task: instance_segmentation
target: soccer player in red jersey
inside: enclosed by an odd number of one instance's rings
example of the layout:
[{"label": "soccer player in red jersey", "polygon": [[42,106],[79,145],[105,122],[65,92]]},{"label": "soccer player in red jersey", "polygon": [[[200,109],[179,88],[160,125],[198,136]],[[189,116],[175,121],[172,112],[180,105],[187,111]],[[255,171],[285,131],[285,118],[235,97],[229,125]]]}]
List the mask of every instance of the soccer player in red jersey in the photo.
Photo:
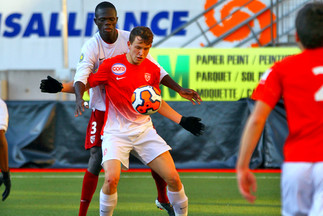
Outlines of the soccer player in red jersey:
[{"label": "soccer player in red jersey", "polygon": [[[74,79],[76,90],[83,94],[80,89],[81,82],[86,84],[89,74],[95,72],[99,66],[105,59],[128,52],[128,48],[127,44],[130,32],[117,29],[116,26],[118,20],[116,7],[111,3],[105,1],[98,4],[95,9],[95,17],[94,21],[99,30],[96,34],[83,45],[81,57],[76,70],[76,74]],[[102,128],[105,110],[105,96],[104,92],[99,86],[90,90],[90,98],[89,107],[93,110],[88,124],[85,145],[85,149],[90,151],[90,156],[87,169],[84,175],[80,203],[79,216],[85,216],[96,188],[99,174],[102,168],[101,163],[102,156],[101,151],[101,145],[100,132]],[[162,78],[161,83],[179,93],[184,98],[189,100],[194,104],[200,104],[201,99],[197,92],[191,89],[183,88],[179,85],[169,76],[165,70],[162,70],[161,76]],[[156,183],[158,195],[155,202],[158,207],[167,211],[170,216],[175,214],[169,202],[166,192],[166,183],[159,175],[152,171],[152,175]],[[75,93],[73,82],[65,83],[61,83],[55,79],[49,77],[41,81],[40,88],[42,92],[55,93],[60,92],[71,93]],[[149,54],[147,58],[154,61]]]},{"label": "soccer player in red jersey", "polygon": [[254,109],[247,122],[241,139],[241,143],[239,155],[236,167],[237,171],[237,179],[240,192],[247,201],[254,202],[256,198],[254,194],[256,191],[256,179],[249,168],[249,164],[251,156],[257,144],[262,132],[267,118],[278,101],[282,98],[285,106],[289,133],[284,145],[284,161],[282,165],[281,187],[282,215],[323,215],[323,120],[322,116],[323,110],[323,3],[316,2],[307,4],[298,12],[296,19],[296,40],[303,51],[299,54],[287,57],[280,62],[275,63],[263,76],[260,81],[252,96],[256,101]]},{"label": "soccer player in red jersey", "polygon": [[[150,60],[146,58],[153,41],[153,35],[151,31],[148,27],[135,27],[130,33],[128,45],[129,47],[129,52],[106,60],[101,64],[97,72],[89,76],[88,80],[88,84],[91,88],[102,84],[105,88],[106,98],[106,104],[105,121],[102,134],[102,149],[103,157],[102,161],[105,172],[105,180],[100,193],[100,216],[111,216],[117,203],[117,187],[120,176],[121,169],[128,169],[129,165],[129,156],[130,152],[151,168],[167,182],[167,194],[177,216],[183,215],[184,216],[188,214],[188,200],[179,176],[176,170],[174,162],[169,152],[170,148],[162,138],[157,133],[152,124],[150,116],[137,113],[133,108],[131,102],[131,97],[134,90],[143,85],[149,85],[159,89],[161,68],[157,66]],[[163,100],[159,113],[180,124],[182,120],[182,116],[172,109]],[[83,102],[82,95],[76,95],[76,108],[77,114],[82,113],[83,109],[81,105]],[[198,130],[200,131],[204,127],[201,123]]]}]

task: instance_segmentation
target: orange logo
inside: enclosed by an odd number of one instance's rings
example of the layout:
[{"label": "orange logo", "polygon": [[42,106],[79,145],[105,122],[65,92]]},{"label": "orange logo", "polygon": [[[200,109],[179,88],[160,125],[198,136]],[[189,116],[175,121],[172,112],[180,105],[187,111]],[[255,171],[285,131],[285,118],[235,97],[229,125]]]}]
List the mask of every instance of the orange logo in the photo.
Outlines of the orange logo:
[{"label": "orange logo", "polygon": [[[239,10],[229,17],[224,20],[220,23],[213,27],[211,27],[218,22],[215,18],[215,13],[214,9],[211,10],[204,15],[206,23],[212,33],[217,37],[221,36],[245,20],[253,16],[253,15],[266,8],[266,5],[258,0],[252,1],[251,3],[245,4],[250,0],[233,0],[228,3],[221,8],[220,13],[221,20],[227,16],[237,8],[242,6],[246,4],[243,8],[247,10]],[[225,38],[224,37],[224,41],[232,42],[236,41],[240,41],[249,37],[250,37],[251,32],[247,25],[240,28]],[[271,22],[271,15],[274,22],[276,20],[276,16],[271,14],[270,10],[266,10],[266,11],[257,17],[256,18],[259,24],[260,29],[267,27]],[[270,27],[265,30],[261,32],[258,39],[261,45],[264,45],[268,43],[272,40],[271,31]],[[219,1],[217,0],[206,0],[204,8],[207,9]],[[274,40],[276,37],[276,24],[273,24],[273,34]],[[249,22],[250,28],[255,26],[254,20]],[[251,44],[253,47],[258,46],[258,43]]]}]

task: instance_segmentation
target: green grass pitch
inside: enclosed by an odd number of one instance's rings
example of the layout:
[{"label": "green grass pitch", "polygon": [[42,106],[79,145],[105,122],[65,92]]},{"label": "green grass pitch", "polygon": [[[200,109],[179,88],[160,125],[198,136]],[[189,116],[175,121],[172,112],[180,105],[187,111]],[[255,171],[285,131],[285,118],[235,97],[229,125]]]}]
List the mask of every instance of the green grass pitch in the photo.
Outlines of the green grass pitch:
[{"label": "green grass pitch", "polygon": [[[241,215],[248,216],[259,216],[264,215],[268,216],[280,215],[280,173],[256,173],[258,184],[257,199],[255,204],[250,204],[242,198],[238,192],[235,173],[217,173],[181,172],[180,175],[185,188],[186,193],[189,198],[189,215],[196,216],[237,216]],[[77,216],[81,191],[81,187],[84,173],[80,172],[67,173],[61,172],[42,172],[38,173],[12,172],[12,189],[9,197],[4,202],[0,201],[0,216]],[[149,172],[123,172],[120,181],[118,188],[118,204],[114,212],[114,216],[167,216],[167,213],[156,208],[154,202],[157,195],[155,184]],[[98,187],[88,211],[88,216],[95,216],[99,215],[99,191],[103,182],[103,172],[99,179]],[[1,185],[0,192],[2,193],[5,187]]]}]

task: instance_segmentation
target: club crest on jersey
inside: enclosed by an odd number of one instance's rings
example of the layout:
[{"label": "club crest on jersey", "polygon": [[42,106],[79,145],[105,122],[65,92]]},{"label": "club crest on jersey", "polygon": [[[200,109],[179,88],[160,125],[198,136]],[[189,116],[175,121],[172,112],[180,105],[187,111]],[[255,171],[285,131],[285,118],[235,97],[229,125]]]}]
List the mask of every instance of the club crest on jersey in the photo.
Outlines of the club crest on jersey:
[{"label": "club crest on jersey", "polygon": [[146,81],[148,82],[151,78],[151,74],[149,73],[145,73],[144,76]]},{"label": "club crest on jersey", "polygon": [[116,64],[112,65],[111,70],[115,75],[123,75],[126,71],[126,66],[120,63],[114,63]]}]

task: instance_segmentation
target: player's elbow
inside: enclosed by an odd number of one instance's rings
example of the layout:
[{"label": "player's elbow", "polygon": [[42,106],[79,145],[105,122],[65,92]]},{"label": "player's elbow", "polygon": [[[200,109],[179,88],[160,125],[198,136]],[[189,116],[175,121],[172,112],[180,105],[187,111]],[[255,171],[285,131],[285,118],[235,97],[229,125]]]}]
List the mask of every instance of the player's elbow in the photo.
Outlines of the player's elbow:
[{"label": "player's elbow", "polygon": [[260,127],[264,126],[267,118],[259,115],[255,116],[257,115],[251,115],[249,119],[249,124],[254,127]]}]

